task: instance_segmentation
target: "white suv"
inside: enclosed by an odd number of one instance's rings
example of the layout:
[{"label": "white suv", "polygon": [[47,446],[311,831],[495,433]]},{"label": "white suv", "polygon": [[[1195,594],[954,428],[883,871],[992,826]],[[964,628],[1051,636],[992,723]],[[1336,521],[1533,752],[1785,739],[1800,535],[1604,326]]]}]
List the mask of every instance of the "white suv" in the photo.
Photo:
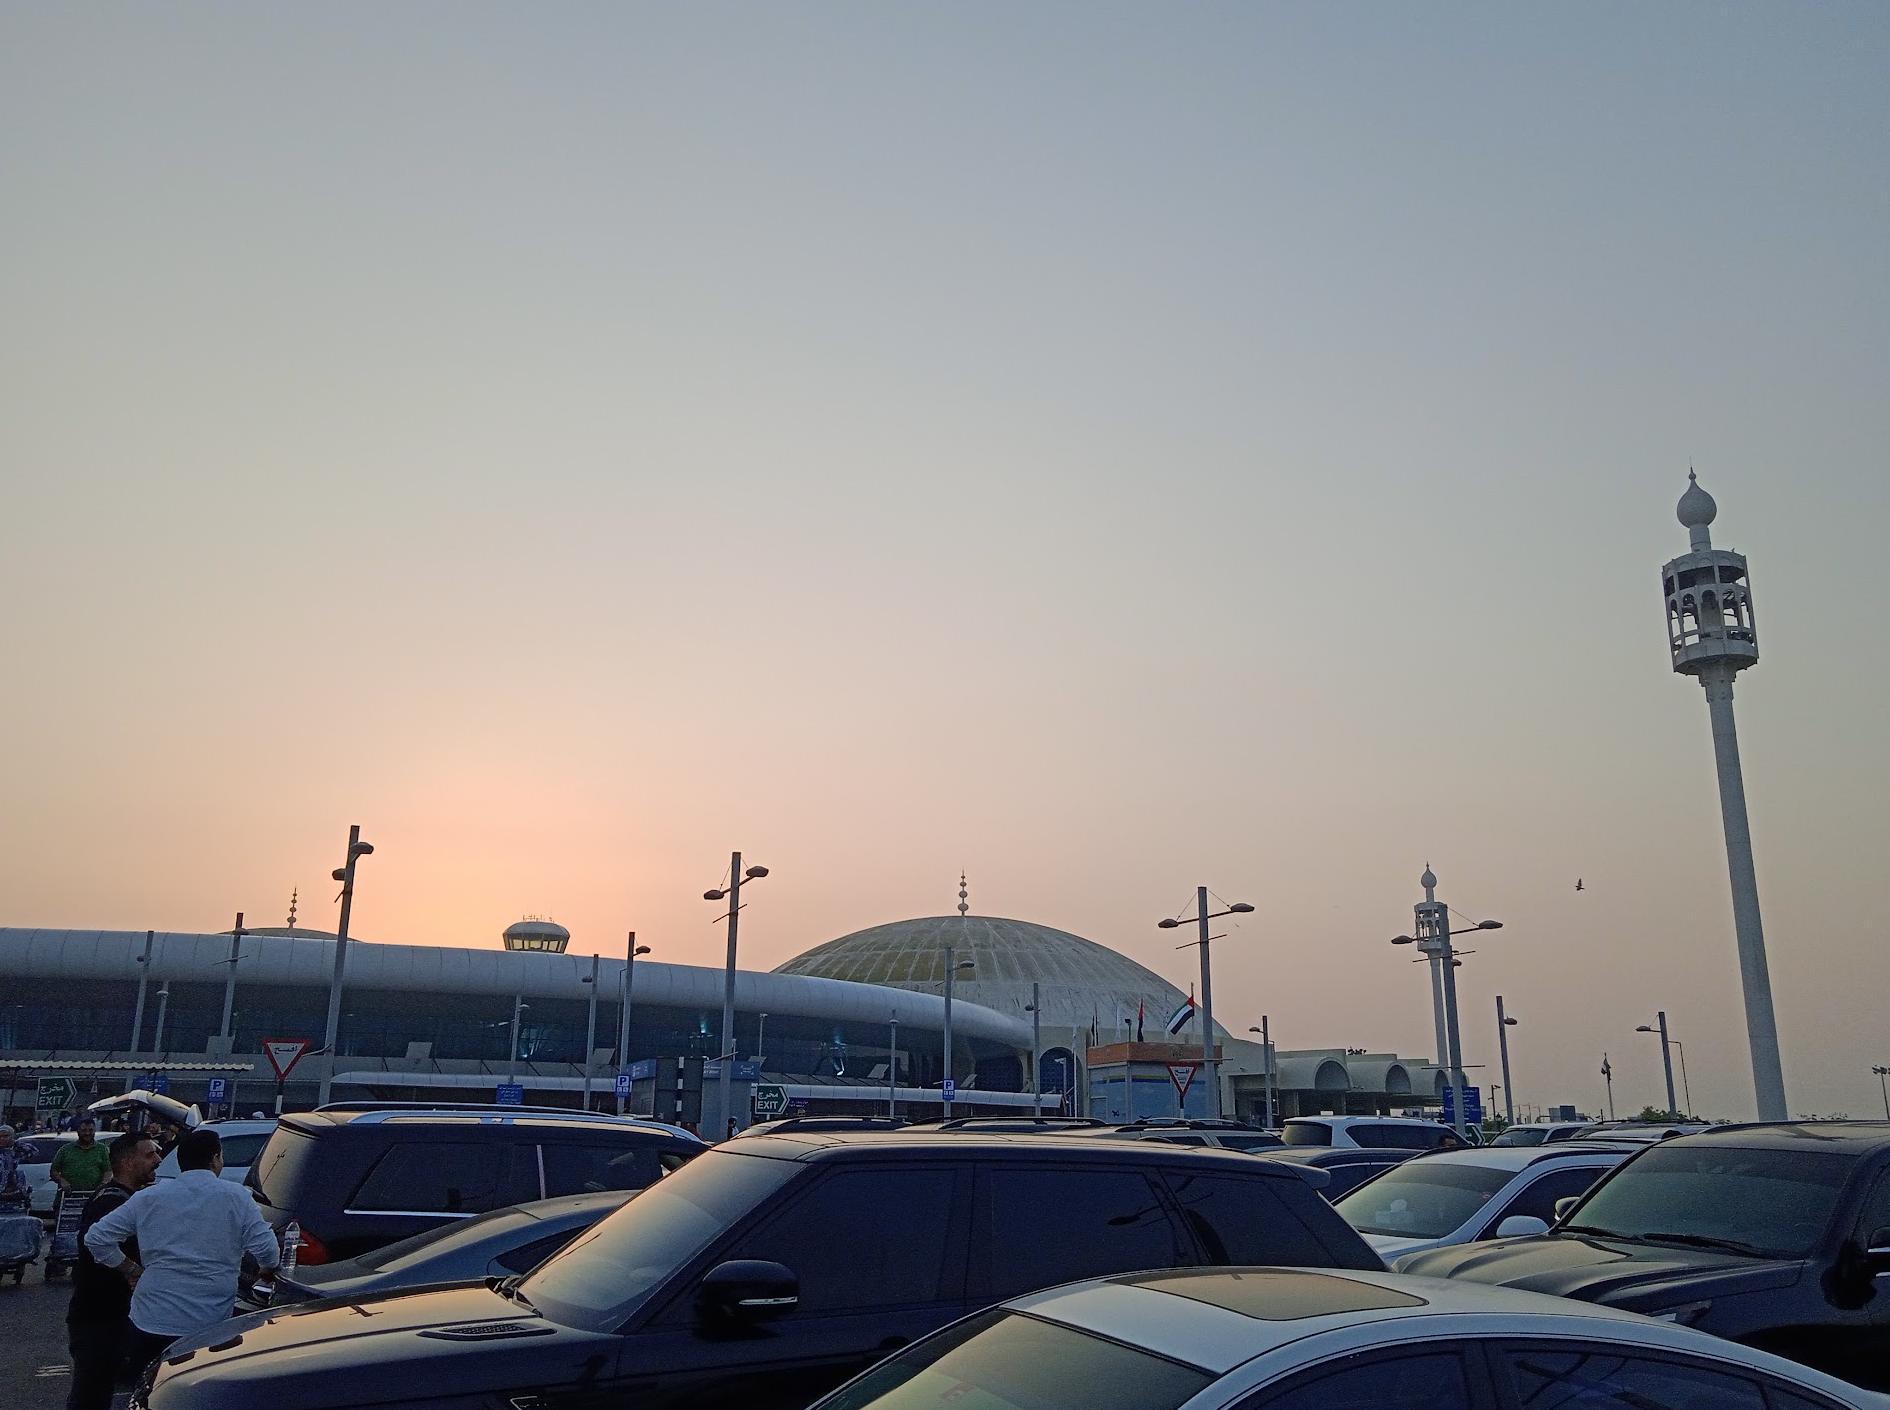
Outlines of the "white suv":
[{"label": "white suv", "polygon": [[[1288,1119],[1281,1128],[1281,1140],[1287,1147],[1315,1147],[1428,1150],[1437,1148],[1456,1136],[1450,1127],[1440,1122],[1422,1119],[1369,1116],[1322,1116]],[[1472,1126],[1470,1144],[1480,1144],[1480,1135]]]}]

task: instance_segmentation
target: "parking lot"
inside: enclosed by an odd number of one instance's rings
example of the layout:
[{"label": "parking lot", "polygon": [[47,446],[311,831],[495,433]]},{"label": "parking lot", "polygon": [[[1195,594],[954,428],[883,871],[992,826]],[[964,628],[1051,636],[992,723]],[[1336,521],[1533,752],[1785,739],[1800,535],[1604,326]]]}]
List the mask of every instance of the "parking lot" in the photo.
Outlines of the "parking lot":
[{"label": "parking lot", "polygon": [[45,1283],[40,1267],[33,1267],[17,1287],[9,1280],[0,1289],[0,1327],[4,1332],[4,1354],[0,1354],[0,1404],[26,1410],[49,1410],[64,1404],[70,1380],[64,1319],[71,1292],[69,1281]]}]

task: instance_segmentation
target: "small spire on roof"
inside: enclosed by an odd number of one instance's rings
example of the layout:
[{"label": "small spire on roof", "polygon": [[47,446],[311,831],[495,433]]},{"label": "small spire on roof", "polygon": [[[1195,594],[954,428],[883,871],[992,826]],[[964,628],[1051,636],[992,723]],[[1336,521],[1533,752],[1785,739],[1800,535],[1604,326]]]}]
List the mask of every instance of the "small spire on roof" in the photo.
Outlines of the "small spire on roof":
[{"label": "small spire on roof", "polygon": [[296,926],[299,888],[292,888],[292,896],[287,919],[287,927],[292,931]]},{"label": "small spire on roof", "polygon": [[966,916],[969,910],[968,901],[968,892],[965,872],[961,871],[960,886],[958,893],[959,901],[957,908],[962,918]]}]

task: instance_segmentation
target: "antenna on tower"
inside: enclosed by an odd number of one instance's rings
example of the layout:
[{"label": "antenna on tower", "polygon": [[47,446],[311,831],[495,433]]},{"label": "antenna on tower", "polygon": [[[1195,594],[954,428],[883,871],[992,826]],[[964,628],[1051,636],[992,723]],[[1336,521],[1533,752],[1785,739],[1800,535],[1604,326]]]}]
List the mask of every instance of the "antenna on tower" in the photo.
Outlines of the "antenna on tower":
[{"label": "antenna on tower", "polygon": [[287,928],[292,931],[296,928],[299,889],[292,887],[292,896],[287,919]]},{"label": "antenna on tower", "polygon": [[960,886],[958,893],[959,901],[957,908],[961,918],[965,918],[969,910],[968,901],[968,891],[965,873],[961,871]]}]

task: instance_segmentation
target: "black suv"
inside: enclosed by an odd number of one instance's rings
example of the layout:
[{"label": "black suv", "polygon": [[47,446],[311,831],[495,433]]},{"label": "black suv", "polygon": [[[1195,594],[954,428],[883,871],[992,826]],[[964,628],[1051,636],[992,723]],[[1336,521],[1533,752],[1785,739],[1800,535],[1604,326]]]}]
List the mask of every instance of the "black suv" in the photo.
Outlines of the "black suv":
[{"label": "black suv", "polygon": [[1091,1276],[1173,1266],[1280,1264],[1363,1270],[1383,1266],[1360,1237],[1295,1174],[1244,1154],[1114,1140],[955,1134],[807,1132],[734,1139],[657,1183],[524,1278],[241,1318],[175,1347],[133,1403],[154,1410],[334,1410],[371,1405],[470,1410],[474,1407],[802,1407],[885,1355],[980,1307],[1035,1289]]},{"label": "black suv", "polygon": [[1790,1358],[1873,1388],[1890,1389],[1890,1122],[1827,1122],[1724,1127],[1654,1143],[1615,1169],[1586,1195],[1562,1207],[1557,1224],[1545,1235],[1425,1251],[1399,1260],[1401,1272],[1455,1277],[1577,1298],[1665,1318]]},{"label": "black suv", "polygon": [[351,1258],[447,1222],[519,1203],[587,1191],[641,1189],[708,1148],[681,1127],[568,1110],[486,1106],[432,1107],[367,1103],[341,1104],[283,1117],[245,1178],[264,1217],[279,1233],[292,1220],[300,1224],[299,1262],[320,1263]]}]

